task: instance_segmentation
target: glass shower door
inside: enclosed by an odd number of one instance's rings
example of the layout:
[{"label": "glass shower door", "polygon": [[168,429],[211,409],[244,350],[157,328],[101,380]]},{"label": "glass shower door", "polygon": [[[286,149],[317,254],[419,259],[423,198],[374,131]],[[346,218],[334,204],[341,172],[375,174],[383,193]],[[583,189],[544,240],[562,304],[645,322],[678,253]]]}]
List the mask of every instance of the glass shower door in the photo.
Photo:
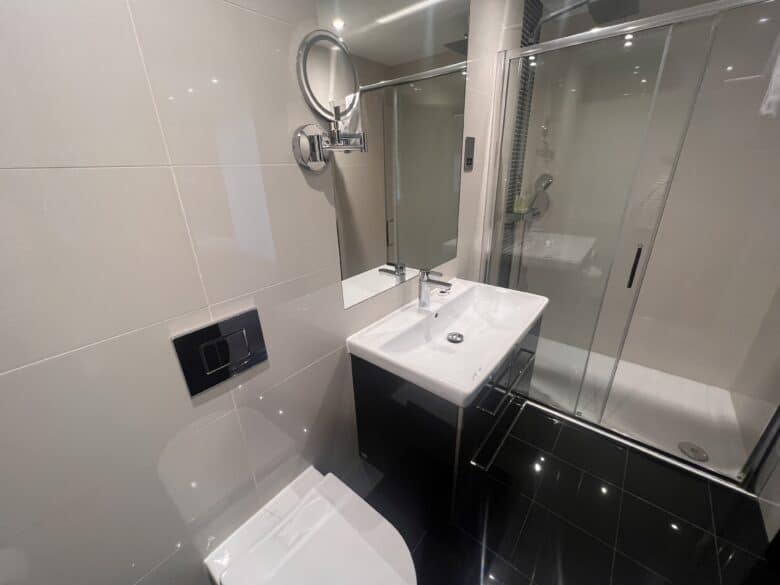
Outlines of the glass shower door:
[{"label": "glass shower door", "polygon": [[500,184],[502,202],[488,280],[494,284],[544,295],[550,299],[543,320],[530,396],[567,412],[575,411],[610,273],[619,249],[624,216],[632,191],[632,184],[642,152],[670,30],[668,26],[635,34],[629,44],[621,36],[510,61],[507,109],[503,138]]},{"label": "glass shower door", "polygon": [[677,458],[750,485],[762,458],[769,451],[780,416],[780,360],[776,349],[780,340],[780,245],[778,184],[780,180],[780,4],[759,3],[680,23],[545,52],[510,61],[495,227],[487,280],[494,284],[534,292],[551,298],[543,319],[530,397],[608,428]]},{"label": "glass shower door", "polygon": [[693,107],[639,294],[625,329],[617,367],[600,424],[695,464],[740,481],[753,470],[769,437],[765,432],[780,402],[780,203],[777,186],[780,178],[780,4],[764,3],[723,12],[712,35],[710,54]]}]

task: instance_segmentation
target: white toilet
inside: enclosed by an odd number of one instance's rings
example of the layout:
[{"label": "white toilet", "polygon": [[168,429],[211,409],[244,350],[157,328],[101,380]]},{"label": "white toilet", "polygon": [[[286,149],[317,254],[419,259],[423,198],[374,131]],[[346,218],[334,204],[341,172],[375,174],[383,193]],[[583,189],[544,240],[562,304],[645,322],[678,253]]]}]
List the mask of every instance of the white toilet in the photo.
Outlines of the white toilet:
[{"label": "white toilet", "polygon": [[211,579],[215,585],[416,585],[416,578],[412,557],[403,539],[396,529],[367,503],[332,474],[324,476],[310,466],[233,533],[204,560]]}]

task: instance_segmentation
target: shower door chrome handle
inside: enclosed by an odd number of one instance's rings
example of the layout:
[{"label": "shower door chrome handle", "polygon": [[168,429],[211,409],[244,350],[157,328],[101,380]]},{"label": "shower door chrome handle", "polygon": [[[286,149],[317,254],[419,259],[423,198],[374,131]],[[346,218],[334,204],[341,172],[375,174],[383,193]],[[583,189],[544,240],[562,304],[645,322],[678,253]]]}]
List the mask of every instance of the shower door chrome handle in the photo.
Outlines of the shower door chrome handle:
[{"label": "shower door chrome handle", "polygon": [[637,246],[631,270],[629,276],[627,284],[627,289],[631,289],[634,283],[636,274],[641,256],[643,251],[643,245],[641,244]]}]

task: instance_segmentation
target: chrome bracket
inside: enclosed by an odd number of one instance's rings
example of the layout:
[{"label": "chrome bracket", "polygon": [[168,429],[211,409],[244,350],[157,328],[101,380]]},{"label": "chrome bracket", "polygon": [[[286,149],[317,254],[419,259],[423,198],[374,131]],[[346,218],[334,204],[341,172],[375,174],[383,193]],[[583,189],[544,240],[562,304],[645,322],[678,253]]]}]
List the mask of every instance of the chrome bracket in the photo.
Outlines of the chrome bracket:
[{"label": "chrome bracket", "polygon": [[348,133],[340,131],[338,123],[332,123],[329,131],[324,130],[316,124],[309,124],[301,126],[295,131],[292,142],[293,151],[297,164],[313,172],[322,172],[331,158],[330,152],[367,152],[366,132]]}]

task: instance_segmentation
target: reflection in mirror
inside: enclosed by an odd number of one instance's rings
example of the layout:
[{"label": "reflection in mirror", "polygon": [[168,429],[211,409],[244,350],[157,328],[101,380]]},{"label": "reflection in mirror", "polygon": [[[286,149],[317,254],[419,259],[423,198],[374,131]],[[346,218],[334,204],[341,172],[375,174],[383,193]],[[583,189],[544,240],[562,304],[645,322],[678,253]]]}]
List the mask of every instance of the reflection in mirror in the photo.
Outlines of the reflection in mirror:
[{"label": "reflection in mirror", "polygon": [[306,50],[307,54],[302,64],[312,97],[318,107],[323,109],[327,114],[322,116],[328,119],[335,119],[335,108],[338,106],[342,115],[348,115],[351,111],[359,89],[357,74],[345,47],[332,38],[317,38]]},{"label": "reflection in mirror", "polygon": [[[318,7],[319,25],[339,35],[349,49],[361,85],[358,113],[346,121],[348,132],[365,131],[370,143],[367,152],[333,153],[336,209],[345,307],[349,307],[416,276],[419,268],[432,268],[454,258],[456,252],[467,50],[468,8],[467,0],[441,0],[435,3],[421,3],[414,0],[374,3],[357,0],[323,0]],[[307,72],[316,81],[316,95],[339,96],[330,87],[347,87],[347,79],[329,79],[327,61],[322,59],[319,72]]]},{"label": "reflection in mirror", "polygon": [[457,70],[449,74],[385,89],[385,125],[398,160],[397,171],[388,177],[396,204],[395,215],[397,251],[399,259],[409,265],[421,268],[432,268],[454,258],[456,254],[461,153],[465,91],[465,71]]},{"label": "reflection in mirror", "polygon": [[547,41],[603,27],[635,20],[706,3],[713,0],[526,0],[526,24],[533,32],[524,44]]}]

